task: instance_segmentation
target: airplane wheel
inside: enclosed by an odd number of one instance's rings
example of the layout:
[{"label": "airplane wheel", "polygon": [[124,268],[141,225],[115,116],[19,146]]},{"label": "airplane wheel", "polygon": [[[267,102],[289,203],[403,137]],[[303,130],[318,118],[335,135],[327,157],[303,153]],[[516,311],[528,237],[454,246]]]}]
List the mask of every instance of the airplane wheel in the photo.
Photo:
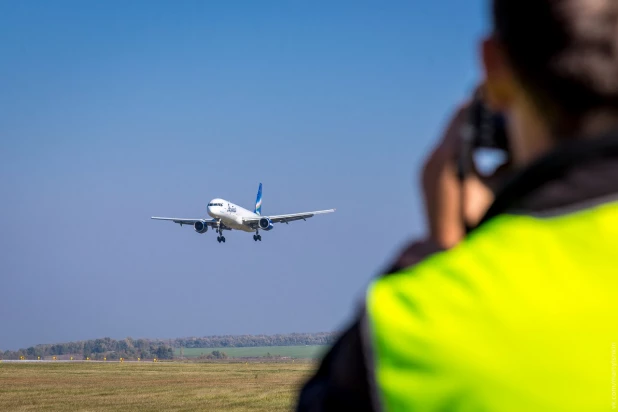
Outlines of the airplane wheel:
[{"label": "airplane wheel", "polygon": [[257,235],[257,240],[261,241],[262,239],[261,235]]},{"label": "airplane wheel", "polygon": [[221,238],[223,243],[225,243],[226,240],[225,237],[223,237]]},{"label": "airplane wheel", "polygon": [[253,236],[254,241],[257,241],[257,237],[258,236],[254,235]]},{"label": "airplane wheel", "polygon": [[217,240],[220,244],[221,242],[221,238],[219,237],[217,237]]}]

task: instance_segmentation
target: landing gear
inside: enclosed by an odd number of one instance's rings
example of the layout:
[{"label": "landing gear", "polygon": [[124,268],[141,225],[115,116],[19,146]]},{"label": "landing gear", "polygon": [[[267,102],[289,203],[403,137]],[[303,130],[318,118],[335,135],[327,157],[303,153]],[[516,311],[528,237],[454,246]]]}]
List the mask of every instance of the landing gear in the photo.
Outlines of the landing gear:
[{"label": "landing gear", "polygon": [[217,240],[220,244],[221,242],[225,243],[225,236],[224,238],[223,233],[222,224],[220,220],[219,220],[217,224],[216,231],[219,235],[217,238]]},{"label": "landing gear", "polygon": [[256,233],[253,237],[254,241],[261,241],[262,239],[260,234],[259,236],[259,231],[256,231]]}]

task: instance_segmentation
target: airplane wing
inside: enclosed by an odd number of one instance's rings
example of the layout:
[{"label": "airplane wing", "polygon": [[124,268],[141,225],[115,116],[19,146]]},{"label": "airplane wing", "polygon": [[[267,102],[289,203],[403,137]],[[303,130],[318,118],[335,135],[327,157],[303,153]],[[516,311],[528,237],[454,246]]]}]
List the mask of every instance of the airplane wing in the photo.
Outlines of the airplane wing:
[{"label": "airplane wing", "polygon": [[157,217],[151,217],[151,219],[157,220],[161,220],[172,221],[175,223],[182,225],[193,225],[198,221],[203,223],[211,227],[217,227],[217,220],[213,219],[189,219],[179,218]]},{"label": "airplane wing", "polygon": [[330,210],[325,210],[292,214],[280,215],[243,218],[243,222],[251,225],[253,224],[257,224],[261,218],[265,217],[269,219],[274,223],[288,223],[292,221],[301,220],[305,220],[314,216],[315,215],[330,213],[335,212],[336,209],[328,209]]}]

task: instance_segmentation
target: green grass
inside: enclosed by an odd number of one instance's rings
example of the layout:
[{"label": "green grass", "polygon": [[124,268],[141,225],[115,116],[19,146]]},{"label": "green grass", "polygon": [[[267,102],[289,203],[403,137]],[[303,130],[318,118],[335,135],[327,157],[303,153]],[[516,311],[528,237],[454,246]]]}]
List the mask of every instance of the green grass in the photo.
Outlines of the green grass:
[{"label": "green grass", "polygon": [[0,411],[179,411],[293,411],[299,388],[315,369],[315,362],[291,361],[286,363],[236,363],[126,362],[90,363],[86,362],[64,363],[10,363],[0,362]]},{"label": "green grass", "polygon": [[[319,345],[304,346],[277,346],[255,347],[238,347],[216,348],[183,348],[184,357],[189,358],[196,358],[203,354],[207,355],[216,350],[224,352],[230,357],[262,357],[269,353],[274,356],[280,356],[304,359],[317,359],[322,356],[329,346]],[[176,347],[175,352],[176,357],[180,355],[180,349]]]}]

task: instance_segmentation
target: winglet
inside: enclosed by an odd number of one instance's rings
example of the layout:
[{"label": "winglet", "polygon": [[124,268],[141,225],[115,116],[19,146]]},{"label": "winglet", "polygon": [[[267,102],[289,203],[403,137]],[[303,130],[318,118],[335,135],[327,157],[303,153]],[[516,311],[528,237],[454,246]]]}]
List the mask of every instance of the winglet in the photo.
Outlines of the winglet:
[{"label": "winglet", "polygon": [[257,195],[254,212],[255,213],[258,215],[261,215],[262,197],[262,183],[260,183]]}]

